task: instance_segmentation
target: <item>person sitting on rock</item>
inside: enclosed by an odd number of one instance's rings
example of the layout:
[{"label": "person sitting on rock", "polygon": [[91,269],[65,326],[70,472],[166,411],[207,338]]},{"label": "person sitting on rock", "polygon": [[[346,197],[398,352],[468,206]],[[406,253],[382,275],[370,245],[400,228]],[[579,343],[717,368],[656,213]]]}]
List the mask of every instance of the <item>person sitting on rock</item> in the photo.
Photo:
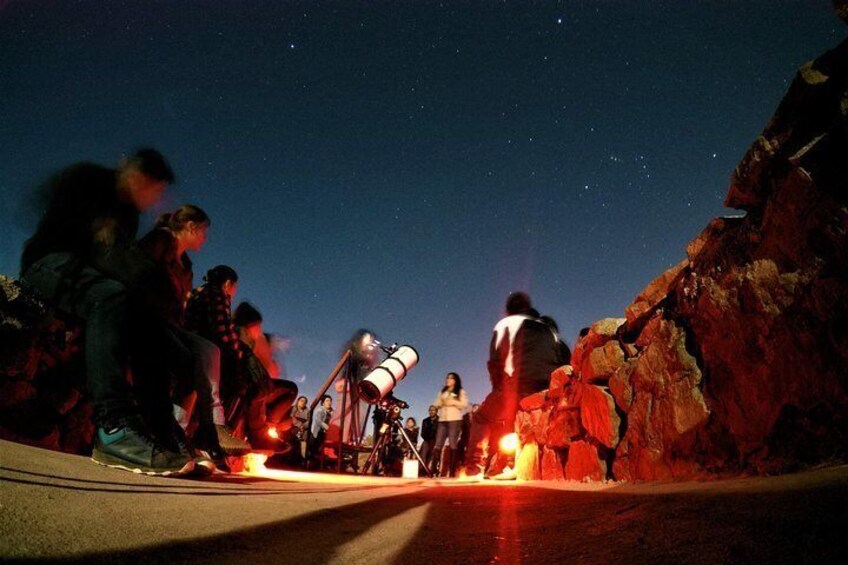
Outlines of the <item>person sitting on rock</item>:
[{"label": "person sitting on rock", "polygon": [[[481,478],[497,448],[500,437],[512,430],[520,398],[549,388],[550,373],[560,366],[560,346],[556,333],[532,315],[533,310],[529,296],[522,292],[514,292],[506,299],[506,316],[495,325],[491,341],[488,369],[493,391],[481,403],[480,409],[473,415],[466,465],[461,477],[468,480]],[[501,469],[496,466],[487,470],[490,475],[498,473]],[[488,455],[483,451],[487,444],[489,449]]]},{"label": "person sitting on rock", "polygon": [[185,311],[185,328],[217,345],[221,356],[221,370],[220,393],[228,423],[231,410],[248,388],[244,381],[242,365],[246,355],[240,341],[232,318],[231,303],[238,289],[238,275],[234,269],[225,265],[219,265],[209,270],[204,277],[204,284],[192,290],[187,301]]},{"label": "person sitting on rock", "polygon": [[[194,205],[184,205],[172,213],[163,214],[153,229],[138,243],[163,270],[169,283],[162,288],[148,288],[152,310],[158,309],[165,322],[165,331],[154,349],[160,353],[155,357],[168,362],[158,370],[170,370],[178,375],[172,391],[174,415],[183,432],[188,431],[193,415],[197,418],[197,428],[192,436],[194,448],[203,452],[219,465],[223,463],[225,455],[241,455],[250,451],[250,445],[234,436],[226,426],[224,410],[220,397],[220,350],[210,341],[185,329],[185,304],[193,288],[193,269],[187,251],[199,251],[205,242],[210,220],[204,211]],[[198,464],[214,467],[208,459],[201,457],[194,459]]]},{"label": "person sitting on rock", "polygon": [[246,354],[246,370],[249,376],[249,383],[244,400],[246,425],[249,439],[253,448],[271,450],[277,452],[285,451],[292,445],[283,440],[292,425],[290,410],[298,392],[297,384],[281,378],[281,369],[273,357],[271,342],[268,335],[264,333],[262,326],[263,319],[260,312],[248,302],[243,302],[236,308],[233,319],[242,347]]},{"label": "person sitting on rock", "polygon": [[155,437],[150,428],[151,422],[172,418],[168,396],[140,401],[139,390],[162,390],[154,380],[162,377],[133,369],[134,388],[130,386],[127,376],[131,358],[135,361],[152,352],[139,350],[132,334],[148,324],[138,306],[129,297],[154,274],[155,265],[138,247],[135,241],[140,213],[157,203],[167,186],[174,181],[173,172],[164,157],[155,149],[142,149],[121,161],[116,171],[89,163],[80,163],[64,170],[46,184],[46,208],[35,233],[25,244],[21,261],[22,282],[37,291],[59,311],[82,319],[85,323],[85,353],[87,384],[94,407],[93,419],[96,429],[92,459],[103,465],[150,474],[168,475],[190,472],[194,466],[193,457],[170,446],[176,439],[172,437]]}]

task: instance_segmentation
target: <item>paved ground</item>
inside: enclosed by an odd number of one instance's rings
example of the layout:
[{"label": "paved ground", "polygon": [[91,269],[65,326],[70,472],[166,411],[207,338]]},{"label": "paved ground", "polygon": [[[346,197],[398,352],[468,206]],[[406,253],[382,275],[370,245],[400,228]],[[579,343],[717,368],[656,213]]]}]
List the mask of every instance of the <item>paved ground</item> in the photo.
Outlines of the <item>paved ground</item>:
[{"label": "paved ground", "polygon": [[606,486],[553,483],[458,485],[452,481],[421,480],[411,481],[314,474],[279,473],[272,477],[226,476],[212,480],[150,478],[100,467],[87,459],[0,441],[0,561],[50,561],[166,563],[198,562],[283,563],[595,563],[718,562],[843,563],[848,550],[844,524],[848,521],[848,465],[783,477],[704,482]]}]

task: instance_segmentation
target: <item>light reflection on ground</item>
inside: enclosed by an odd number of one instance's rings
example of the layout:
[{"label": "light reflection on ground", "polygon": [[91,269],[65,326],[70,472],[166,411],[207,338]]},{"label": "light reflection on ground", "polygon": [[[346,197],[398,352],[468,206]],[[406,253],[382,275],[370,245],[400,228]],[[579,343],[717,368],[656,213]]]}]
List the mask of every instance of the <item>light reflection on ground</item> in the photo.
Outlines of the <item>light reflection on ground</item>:
[{"label": "light reflection on ground", "polygon": [[416,479],[363,475],[299,471],[287,469],[271,469],[264,466],[265,456],[253,453],[245,457],[245,470],[239,475],[288,482],[299,482],[317,484],[332,484],[382,486],[409,486],[413,485],[425,487],[511,487],[528,486],[559,490],[588,491],[600,491],[620,486],[622,483],[582,483],[571,481],[556,482],[550,481],[487,480],[476,482],[462,482],[452,478],[434,478],[420,477]]}]

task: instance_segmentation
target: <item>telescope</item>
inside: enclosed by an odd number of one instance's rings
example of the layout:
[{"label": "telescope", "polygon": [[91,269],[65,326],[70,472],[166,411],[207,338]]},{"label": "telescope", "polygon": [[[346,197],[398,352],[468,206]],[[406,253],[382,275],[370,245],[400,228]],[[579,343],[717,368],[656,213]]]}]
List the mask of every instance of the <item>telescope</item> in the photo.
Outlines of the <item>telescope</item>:
[{"label": "telescope", "polygon": [[360,382],[358,386],[360,397],[370,404],[377,404],[395,387],[418,362],[419,356],[416,350],[407,344],[399,347],[393,346],[394,351],[387,357]]}]

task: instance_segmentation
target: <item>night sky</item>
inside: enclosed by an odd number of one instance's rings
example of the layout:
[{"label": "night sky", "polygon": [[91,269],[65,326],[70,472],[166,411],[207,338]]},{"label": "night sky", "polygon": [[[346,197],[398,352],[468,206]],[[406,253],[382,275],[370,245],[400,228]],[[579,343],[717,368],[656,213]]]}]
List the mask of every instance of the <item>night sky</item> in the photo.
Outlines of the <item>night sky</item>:
[{"label": "night sky", "polygon": [[264,313],[266,330],[291,338],[291,349],[282,359],[287,374],[311,399],[338,359],[344,342],[359,326],[373,329],[383,341],[413,344],[422,361],[396,389],[420,423],[449,370],[460,373],[473,401],[481,401],[489,389],[485,366],[492,327],[502,315],[505,296],[516,288],[529,291],[539,311],[554,317],[572,346],[579,329],[602,317],[618,316],[648,282],[685,256],[684,248],[714,216],[733,213],[722,206],[731,171],[774,111],[799,66],[840,42],[846,31],[827,0],[716,2],[565,1],[561,2],[316,2],[0,1],[0,236],[0,273],[16,275],[21,245],[39,218],[27,195],[51,172],[80,159],[114,166],[122,153],[145,144],[159,148],[172,163],[179,180],[160,207],[144,219],[145,230],[155,214],[188,202],[202,206],[212,218],[209,243],[194,259],[196,285],[208,267],[230,264],[241,276],[238,300],[250,300]]}]

